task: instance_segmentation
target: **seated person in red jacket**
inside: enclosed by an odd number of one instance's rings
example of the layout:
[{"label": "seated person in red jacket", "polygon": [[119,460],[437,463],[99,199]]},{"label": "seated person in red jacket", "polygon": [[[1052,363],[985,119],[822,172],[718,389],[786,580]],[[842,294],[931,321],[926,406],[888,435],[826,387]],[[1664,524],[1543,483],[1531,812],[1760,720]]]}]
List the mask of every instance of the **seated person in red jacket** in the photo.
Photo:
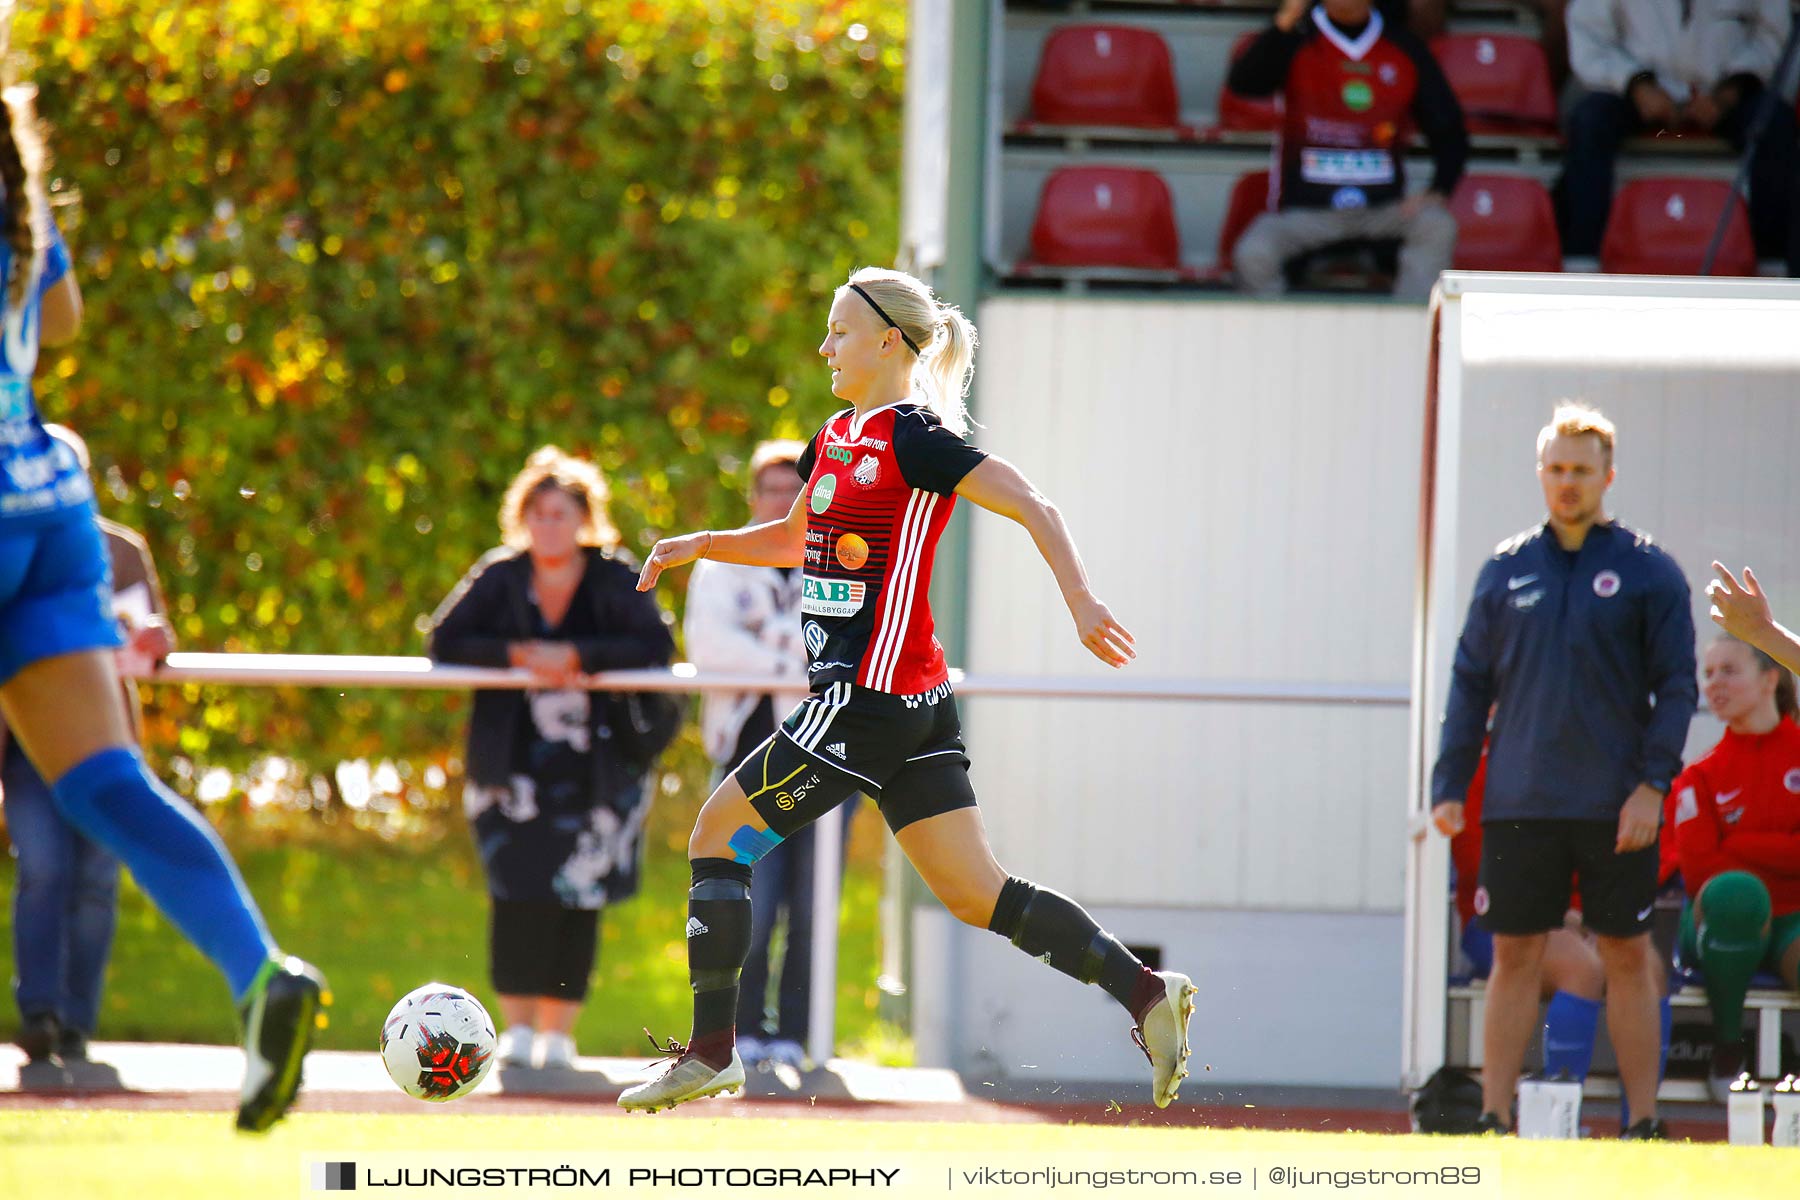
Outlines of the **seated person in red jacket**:
[{"label": "seated person in red jacket", "polygon": [[1763,653],[1727,635],[1706,650],[1702,668],[1705,702],[1728,727],[1720,743],[1676,779],[1670,793],[1675,803],[1674,839],[1690,904],[1683,914],[1681,944],[1684,961],[1702,969],[1716,1038],[1711,1072],[1714,1094],[1721,1096],[1746,1065],[1742,1043],[1744,1002],[1753,976],[1763,967],[1777,971],[1789,986],[1800,990],[1800,731],[1794,677]]},{"label": "seated person in red jacket", "polygon": [[[1571,910],[1569,923],[1548,935],[1542,973],[1543,995],[1548,1001],[1544,1024],[1544,1073],[1551,1077],[1562,1074],[1577,1081],[1584,1080],[1592,1063],[1605,980],[1604,968],[1596,949],[1579,928],[1578,910]],[[1451,853],[1455,871],[1457,908],[1461,924],[1461,945],[1478,978],[1486,978],[1492,966],[1492,934],[1480,924],[1487,899],[1479,884],[1482,837],[1481,816],[1487,764],[1485,753],[1464,798],[1462,829],[1451,838]]]},{"label": "seated person in red jacket", "polygon": [[[1390,25],[1369,0],[1283,0],[1272,22],[1231,66],[1227,86],[1242,96],[1283,95],[1285,112],[1278,140],[1277,211],[1265,212],[1246,229],[1232,253],[1241,291],[1272,297],[1284,291],[1286,264],[1313,251],[1345,242],[1400,242],[1394,296],[1422,302],[1453,256],[1458,226],[1447,205],[1467,161],[1468,141],[1459,101],[1424,43],[1405,29]],[[1404,157],[1413,127],[1424,133],[1434,160],[1433,176],[1426,191],[1407,196]]]}]

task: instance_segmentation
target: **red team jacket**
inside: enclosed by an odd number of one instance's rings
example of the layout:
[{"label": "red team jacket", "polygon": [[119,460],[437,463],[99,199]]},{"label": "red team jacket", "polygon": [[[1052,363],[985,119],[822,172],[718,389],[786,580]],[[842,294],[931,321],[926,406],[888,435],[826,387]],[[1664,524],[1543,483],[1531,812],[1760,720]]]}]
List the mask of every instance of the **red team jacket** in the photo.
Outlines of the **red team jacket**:
[{"label": "red team jacket", "polygon": [[1800,726],[1785,718],[1768,735],[1740,735],[1729,731],[1705,757],[1687,768],[1676,778],[1671,791],[1672,825],[1665,824],[1664,837],[1668,841],[1671,828],[1684,884],[1690,896],[1695,896],[1708,880],[1722,871],[1738,869],[1753,873],[1769,887],[1774,916],[1800,911]]},{"label": "red team jacket", "polygon": [[935,548],[955,503],[954,488],[986,455],[949,431],[927,407],[904,401],[857,417],[852,408],[834,414],[815,435],[795,467],[805,480],[808,511],[802,586],[802,633],[810,658],[809,685],[815,691],[838,681],[907,697],[928,692],[947,682],[943,650],[935,635],[928,599]]}]

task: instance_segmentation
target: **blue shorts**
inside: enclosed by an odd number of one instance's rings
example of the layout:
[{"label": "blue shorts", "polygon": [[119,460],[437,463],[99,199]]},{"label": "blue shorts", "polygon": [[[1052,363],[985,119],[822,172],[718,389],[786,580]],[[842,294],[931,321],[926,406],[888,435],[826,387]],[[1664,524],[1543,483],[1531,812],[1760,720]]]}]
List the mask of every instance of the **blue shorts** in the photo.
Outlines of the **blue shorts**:
[{"label": "blue shorts", "polygon": [[0,530],[0,685],[9,681],[25,667],[43,659],[75,652],[117,648],[124,643],[114,610],[110,560],[91,508],[72,510],[65,518],[16,533]]}]

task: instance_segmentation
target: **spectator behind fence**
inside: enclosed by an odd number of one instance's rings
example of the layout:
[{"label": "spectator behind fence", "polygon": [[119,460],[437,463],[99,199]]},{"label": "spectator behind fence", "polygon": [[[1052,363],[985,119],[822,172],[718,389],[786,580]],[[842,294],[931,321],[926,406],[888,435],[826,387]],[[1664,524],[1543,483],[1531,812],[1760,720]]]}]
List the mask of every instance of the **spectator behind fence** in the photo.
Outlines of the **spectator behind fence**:
[{"label": "spectator behind fence", "polygon": [[[1370,0],[1284,0],[1272,23],[1232,66],[1228,87],[1245,96],[1285,95],[1285,113],[1279,139],[1279,206],[1253,222],[1235,247],[1234,260],[1241,290],[1270,297],[1284,291],[1287,264],[1312,251],[1347,241],[1397,241],[1401,244],[1394,295],[1409,300],[1425,300],[1439,273],[1451,265],[1457,226],[1447,207],[1469,152],[1461,108],[1443,73],[1422,42],[1404,29],[1390,29]],[[1426,137],[1436,164],[1428,191],[1406,196],[1403,163],[1410,125],[1416,122]]]},{"label": "spectator behind fence", "polygon": [[548,445],[532,454],[505,494],[499,516],[505,544],[480,559],[433,615],[429,652],[439,662],[528,669],[539,683],[530,690],[486,689],[476,691],[467,740],[464,804],[484,866],[491,900],[490,969],[505,1026],[498,1051],[501,1062],[516,1067],[536,1063],[548,1068],[572,1067],[576,1050],[572,1034],[595,962],[600,909],[636,894],[648,802],[647,764],[622,750],[625,698],[583,689],[582,674],[669,663],[674,641],[655,602],[635,590],[636,568],[619,554],[619,537],[607,512],[607,483],[595,466]]},{"label": "spectator behind fence", "polygon": [[1501,543],[1478,575],[1455,657],[1432,786],[1435,821],[1444,832],[1457,833],[1494,704],[1484,808],[1480,887],[1487,897],[1484,919],[1496,937],[1484,1035],[1484,1128],[1506,1130],[1518,1073],[1535,1022],[1548,934],[1565,923],[1572,874],[1579,874],[1583,915],[1605,966],[1608,1027],[1634,1123],[1623,1136],[1634,1139],[1666,1139],[1667,1128],[1656,1116],[1661,978],[1649,935],[1658,881],[1657,830],[1695,706],[1694,636],[1686,582],[1677,564],[1648,538],[1607,517],[1603,497],[1613,481],[1614,426],[1597,412],[1563,404],[1538,436],[1538,471],[1548,511],[1546,523]]},{"label": "spectator behind fence", "polygon": [[[1792,23],[1788,0],[1573,0],[1569,9],[1569,42],[1572,72],[1586,92],[1568,114],[1564,172],[1558,189],[1566,254],[1591,257],[1599,253],[1613,197],[1614,163],[1622,139],[1633,134],[1692,131],[1717,135],[1742,152],[1756,105],[1776,64]],[[1759,256],[1784,259],[1789,276],[1800,274],[1800,191],[1794,176],[1800,167],[1793,107],[1775,100],[1770,119],[1752,160],[1749,201],[1752,233]]]},{"label": "spectator behind fence", "polygon": [[1718,744],[1675,781],[1673,830],[1682,879],[1691,900],[1682,915],[1680,941],[1683,964],[1701,969],[1715,1029],[1709,1083],[1722,1104],[1731,1084],[1747,1066],[1742,1034],[1744,1002],[1753,976],[1762,968],[1777,972],[1790,988],[1800,989],[1800,728],[1794,676],[1761,651],[1723,635],[1705,651],[1703,678],[1706,704],[1728,728]]},{"label": "spectator behind fence", "polygon": [[[1582,932],[1578,910],[1569,911],[1562,926],[1549,931],[1544,952],[1540,996],[1547,1001],[1543,1026],[1544,1075],[1584,1081],[1591,1067],[1605,982],[1604,967],[1590,939]],[[1452,835],[1451,851],[1455,877],[1455,898],[1460,924],[1460,943],[1477,979],[1490,977],[1493,960],[1493,935],[1482,920],[1488,899],[1478,885],[1482,843],[1481,815],[1488,760],[1484,751],[1463,802],[1462,827]]]},{"label": "spectator behind fence", "polygon": [[[737,1015],[738,1051],[747,1068],[767,1062],[802,1068],[809,1027],[816,824],[810,825],[783,841],[758,861],[751,888],[752,915],[750,952],[741,976]],[[756,567],[705,559],[696,563],[688,585],[685,629],[689,658],[701,670],[789,676],[803,695],[809,658],[802,639],[801,574],[799,567]],[[744,761],[775,732],[775,701],[769,694],[708,694],[702,709],[702,728],[708,754],[722,774]],[[795,466],[807,447],[800,441],[773,441],[758,446],[752,457],[751,524],[784,520],[803,488]],[[771,937],[785,914],[785,937],[773,1024],[767,1011]],[[858,797],[843,807],[840,863]]]},{"label": "spectator behind fence", "polygon": [[[66,1068],[87,1061],[87,1045],[96,1028],[116,918],[119,860],[83,834],[58,813],[50,786],[0,724],[0,780],[7,828],[17,865],[13,912],[14,998],[22,1021],[16,1042],[34,1064],[53,1058]],[[111,565],[113,603],[127,643],[118,653],[121,669],[160,663],[175,646],[154,561],[144,538],[125,526],[99,518]],[[86,473],[90,468],[87,446],[70,428],[53,424],[45,427]],[[123,683],[124,700],[132,732],[141,742],[142,718],[134,683]]]}]

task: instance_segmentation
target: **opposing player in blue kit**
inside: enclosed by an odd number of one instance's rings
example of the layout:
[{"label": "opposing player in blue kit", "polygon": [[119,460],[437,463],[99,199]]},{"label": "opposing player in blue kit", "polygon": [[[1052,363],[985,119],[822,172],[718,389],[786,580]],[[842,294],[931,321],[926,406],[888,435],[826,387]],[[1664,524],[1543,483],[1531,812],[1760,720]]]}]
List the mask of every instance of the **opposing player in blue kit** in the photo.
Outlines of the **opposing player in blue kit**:
[{"label": "opposing player in blue kit", "polygon": [[121,641],[91,484],[74,454],[44,432],[30,384],[40,345],[67,343],[79,330],[83,307],[67,249],[51,217],[43,178],[45,151],[31,86],[10,86],[3,95],[6,120],[0,122],[0,280],[4,287],[4,321],[0,349],[0,708],[11,731],[53,790],[57,807],[72,825],[123,861],[140,887],[224,974],[242,1018],[246,1065],[236,1125],[244,1130],[264,1131],[284,1114],[298,1090],[303,1056],[328,998],[323,979],[307,963],[281,956],[229,856],[209,825],[151,775],[131,736],[112,653]]}]

